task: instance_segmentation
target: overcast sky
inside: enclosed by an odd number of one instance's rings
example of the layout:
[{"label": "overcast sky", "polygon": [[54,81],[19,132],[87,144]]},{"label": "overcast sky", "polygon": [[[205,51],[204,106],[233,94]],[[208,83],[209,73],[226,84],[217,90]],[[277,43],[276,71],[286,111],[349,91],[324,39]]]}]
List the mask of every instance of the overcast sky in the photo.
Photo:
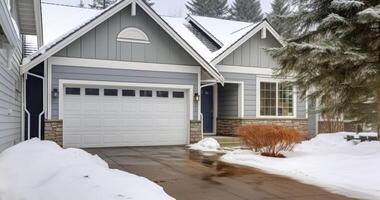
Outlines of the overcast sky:
[{"label": "overcast sky", "polygon": [[[154,8],[158,13],[162,15],[175,16],[185,16],[187,12],[186,8],[185,7],[185,3],[189,0],[151,0],[155,3]],[[73,5],[78,5],[80,1],[81,0],[42,0],[42,2],[48,2]],[[260,0],[262,6],[263,12],[270,12],[271,10],[271,6],[270,4],[272,0]],[[90,3],[93,1],[91,0],[82,0],[86,3],[84,4]],[[229,0],[230,4],[234,0]]]}]

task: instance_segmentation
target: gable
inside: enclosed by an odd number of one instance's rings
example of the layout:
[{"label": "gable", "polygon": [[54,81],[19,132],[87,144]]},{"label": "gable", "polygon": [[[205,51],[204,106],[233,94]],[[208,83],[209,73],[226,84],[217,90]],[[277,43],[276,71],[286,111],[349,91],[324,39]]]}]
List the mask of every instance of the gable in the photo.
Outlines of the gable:
[{"label": "gable", "polygon": [[[55,56],[80,58],[114,60],[120,61],[141,62],[168,64],[199,65],[192,56],[188,53],[172,38],[143,10],[138,5],[136,9],[136,16],[131,16],[131,4],[103,22],[87,33],[57,53],[56,52]],[[149,39],[149,43],[139,43],[124,41],[118,41],[117,36],[127,28],[136,28],[144,32]]]},{"label": "gable", "polygon": [[244,42],[241,46],[236,49],[220,62],[219,65],[240,66],[253,67],[257,67],[272,68],[277,66],[277,62],[273,59],[265,49],[267,48],[280,47],[282,46],[274,36],[269,32],[267,32],[267,36],[265,39],[261,39],[261,34],[258,32],[248,40]]}]

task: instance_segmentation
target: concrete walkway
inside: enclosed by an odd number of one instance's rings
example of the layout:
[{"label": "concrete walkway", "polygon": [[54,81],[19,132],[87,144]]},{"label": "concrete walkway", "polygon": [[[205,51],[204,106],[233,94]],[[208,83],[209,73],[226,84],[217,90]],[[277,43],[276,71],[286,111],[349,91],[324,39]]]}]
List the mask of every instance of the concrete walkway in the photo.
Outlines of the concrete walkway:
[{"label": "concrete walkway", "polygon": [[98,155],[107,161],[111,167],[133,173],[147,178],[162,186],[168,194],[179,200],[244,200],[278,199],[297,200],[336,200],[351,199],[346,197],[330,193],[323,189],[314,186],[303,184],[293,180],[283,177],[264,173],[254,169],[231,165],[215,161],[219,155],[202,155],[197,152],[191,152],[182,147],[137,147],[135,148],[115,148],[85,149],[90,153]]}]

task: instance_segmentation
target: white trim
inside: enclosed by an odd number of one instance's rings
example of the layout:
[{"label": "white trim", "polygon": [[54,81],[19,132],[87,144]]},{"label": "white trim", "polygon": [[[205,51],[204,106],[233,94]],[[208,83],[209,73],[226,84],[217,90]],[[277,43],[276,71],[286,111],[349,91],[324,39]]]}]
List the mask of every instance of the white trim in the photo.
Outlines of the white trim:
[{"label": "white trim", "polygon": [[46,61],[47,63],[47,72],[48,76],[47,87],[47,102],[48,108],[47,119],[51,120],[52,118],[52,94],[51,96],[52,90],[52,69],[51,58],[50,58]]},{"label": "white trim", "polygon": [[0,25],[3,29],[4,33],[5,34],[7,38],[13,46],[19,46],[21,42],[19,32],[15,26],[14,21],[8,8],[8,6],[6,2],[4,1],[0,1]]},{"label": "white trim", "polygon": [[59,115],[59,119],[65,120],[63,118],[63,103],[64,89],[64,85],[88,85],[105,86],[126,87],[133,87],[158,88],[177,89],[181,89],[188,90],[189,112],[189,119],[193,121],[193,103],[194,105],[193,98],[194,91],[193,89],[193,85],[186,85],[166,84],[162,84],[142,83],[120,82],[98,81],[73,80],[69,80],[61,79],[59,81]]},{"label": "white trim", "polygon": [[239,66],[221,65],[217,65],[217,69],[221,72],[236,73],[252,74],[265,75],[273,75],[274,71],[272,68],[256,67],[249,67]]},{"label": "white trim", "polygon": [[131,11],[131,16],[136,16],[136,2],[132,2]]},{"label": "white trim", "polygon": [[267,37],[267,31],[266,27],[263,27],[261,30],[261,39],[266,39]]},{"label": "white trim", "polygon": [[245,114],[244,112],[245,107],[244,102],[245,104],[244,99],[245,99],[244,88],[244,82],[241,82],[239,85],[239,116],[240,118],[244,118]]},{"label": "white trim", "polygon": [[235,43],[228,48],[211,61],[211,65],[215,66],[216,65],[226,57],[242,45],[248,40],[262,29],[264,28],[271,33],[278,42],[283,46],[285,46],[286,43],[284,41],[281,37],[273,28],[267,21],[264,21],[255,27],[244,36]]},{"label": "white trim", "polygon": [[169,72],[190,73],[199,74],[200,66],[179,65],[167,64],[148,63],[140,62],[135,62],[113,61],[109,60],[89,59],[78,58],[58,57],[52,57],[48,59],[49,66],[56,65],[66,66],[89,67],[93,68],[116,69],[135,70],[148,71]]},{"label": "white trim", "polygon": [[202,70],[203,69],[199,68],[198,75],[198,85],[197,83],[198,88],[197,92],[199,97],[199,101],[197,102],[198,104],[198,120],[202,120],[201,115],[201,95],[200,97],[201,93],[201,76]]},{"label": "white trim", "polygon": [[[296,88],[297,87],[293,86],[293,116],[278,116],[278,83],[281,82],[286,81],[290,81],[292,80],[282,79],[278,79],[267,77],[256,77],[256,118],[265,119],[293,119],[297,118],[297,95]],[[267,82],[276,83],[276,116],[261,116],[260,111],[260,105],[261,103],[260,98],[261,94],[260,89],[260,83],[262,82]]]}]

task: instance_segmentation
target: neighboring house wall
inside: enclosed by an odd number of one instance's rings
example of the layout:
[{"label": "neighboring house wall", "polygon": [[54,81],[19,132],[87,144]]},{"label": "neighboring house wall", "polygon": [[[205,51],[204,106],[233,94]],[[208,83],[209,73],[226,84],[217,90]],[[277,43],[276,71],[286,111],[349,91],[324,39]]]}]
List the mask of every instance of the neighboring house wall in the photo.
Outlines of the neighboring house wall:
[{"label": "neighboring house wall", "polygon": [[[200,65],[181,47],[153,20],[138,6],[136,16],[131,16],[131,7],[129,6],[124,9],[107,20],[56,54],[56,56],[94,59],[111,60],[125,61],[140,62],[185,65]],[[119,32],[128,27],[136,27],[143,31],[149,38],[150,44],[146,44],[125,42],[118,42],[117,39]]]},{"label": "neighboring house wall", "polygon": [[[142,71],[136,70],[113,69],[93,68],[86,67],[66,66],[60,66],[52,65],[52,89],[58,89],[59,79],[74,80],[106,81],[115,82],[147,83],[164,84],[193,85],[194,93],[198,93],[198,74],[187,73],[167,72]],[[59,107],[58,102],[58,98],[52,98],[52,119],[58,119]],[[193,110],[194,118],[198,115],[198,106],[197,102],[194,102]]]},{"label": "neighboring house wall", "polygon": [[[5,49],[0,46],[0,152],[5,149],[15,144],[20,141],[21,137],[21,77],[19,74],[19,64],[21,60],[21,41],[14,38],[14,41],[8,41],[13,47],[13,51],[11,56],[9,57],[8,53]],[[4,17],[6,13],[1,13],[0,17],[2,17],[1,21],[0,26],[5,33],[12,33],[16,37],[17,34],[15,30],[11,30],[13,25],[10,19]],[[4,1],[0,1],[0,13],[7,9]],[[2,24],[8,24],[7,26],[3,26]],[[15,11],[12,15],[16,15]],[[10,57],[10,62],[8,62]]]},{"label": "neighboring house wall", "polygon": [[265,48],[281,47],[281,45],[268,31],[267,38],[261,39],[260,31],[229,55],[223,60],[218,64],[221,65],[242,66],[251,67],[274,68],[277,65],[276,61],[270,56],[268,52],[266,52]]},{"label": "neighboring house wall", "polygon": [[18,68],[21,57],[20,45],[12,57],[11,66],[8,66],[8,60],[7,55],[5,50],[0,49],[0,151],[11,146],[20,141],[21,135],[21,79],[19,73],[19,68]]}]

